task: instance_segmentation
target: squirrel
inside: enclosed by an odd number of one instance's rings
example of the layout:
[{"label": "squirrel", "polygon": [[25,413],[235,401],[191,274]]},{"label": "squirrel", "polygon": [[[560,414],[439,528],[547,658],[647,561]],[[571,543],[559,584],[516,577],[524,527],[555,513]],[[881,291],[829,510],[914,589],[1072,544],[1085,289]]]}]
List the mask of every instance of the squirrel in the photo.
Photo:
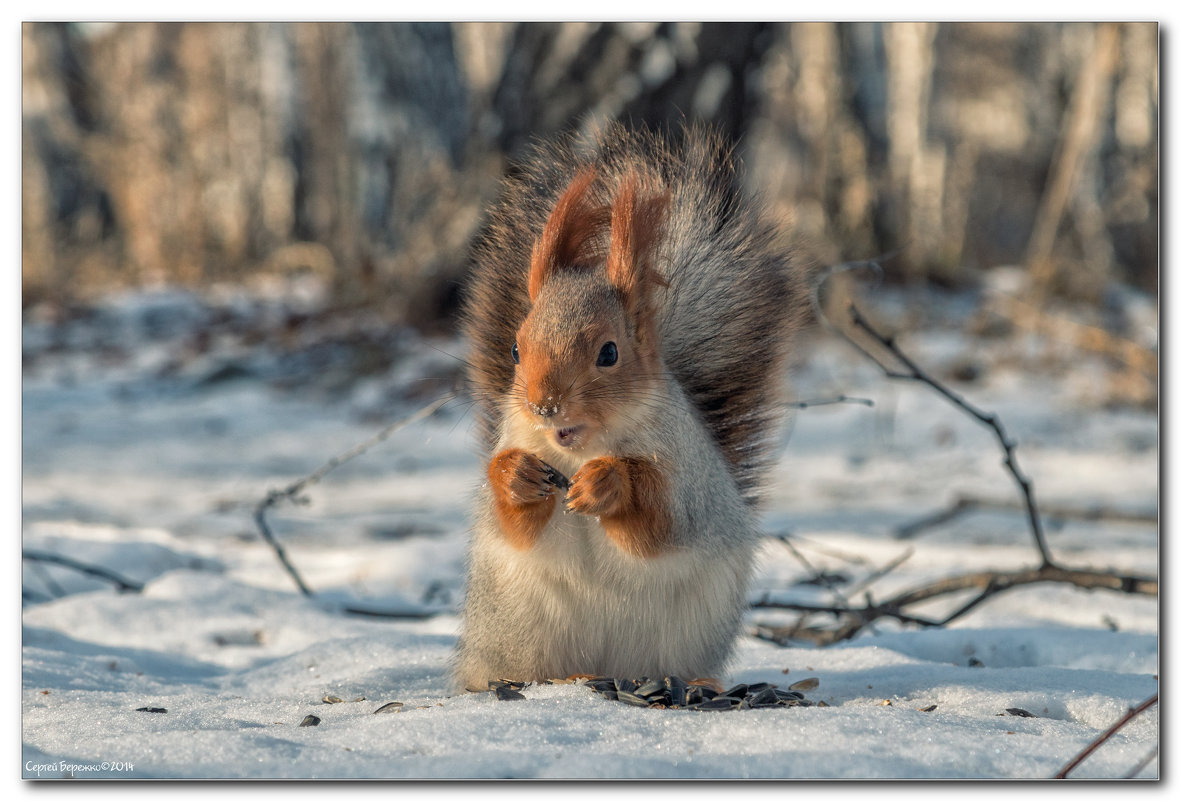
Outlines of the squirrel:
[{"label": "squirrel", "polygon": [[571,135],[535,144],[533,152],[508,179],[477,246],[461,319],[469,345],[467,377],[488,459],[486,482],[478,493],[467,567],[467,589],[453,669],[456,686],[480,692],[493,680],[540,681],[577,675],[718,677],[727,666],[747,603],[746,593],[760,536],[755,517],[768,444],[783,417],[785,374],[792,336],[803,323],[808,269],[780,230],[738,188],[733,153],[719,134],[702,127],[687,127],[676,142],[664,135],[612,123],[594,138]]}]

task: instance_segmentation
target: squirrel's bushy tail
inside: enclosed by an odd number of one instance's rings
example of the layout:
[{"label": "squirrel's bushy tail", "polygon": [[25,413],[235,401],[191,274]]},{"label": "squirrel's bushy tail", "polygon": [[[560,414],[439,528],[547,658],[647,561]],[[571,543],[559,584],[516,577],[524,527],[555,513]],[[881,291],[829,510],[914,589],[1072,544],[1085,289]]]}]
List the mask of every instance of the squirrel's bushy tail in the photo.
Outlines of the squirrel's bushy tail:
[{"label": "squirrel's bushy tail", "polygon": [[702,128],[686,128],[675,143],[647,131],[632,131],[614,123],[592,141],[571,136],[538,145],[509,177],[480,241],[465,298],[463,325],[470,344],[468,379],[482,425],[481,440],[492,449],[501,418],[500,404],[515,379],[509,351],[529,308],[530,255],[558,199],[574,178],[592,169],[606,203],[637,173],[669,194],[660,250],[660,273],[668,285],[659,310],[658,332],[664,364],[703,416],[745,498],[753,504],[767,458],[767,443],[784,411],[784,374],[791,338],[805,317],[808,270],[793,253],[785,233],[766,219],[760,207],[740,194],[730,149],[718,136]]}]

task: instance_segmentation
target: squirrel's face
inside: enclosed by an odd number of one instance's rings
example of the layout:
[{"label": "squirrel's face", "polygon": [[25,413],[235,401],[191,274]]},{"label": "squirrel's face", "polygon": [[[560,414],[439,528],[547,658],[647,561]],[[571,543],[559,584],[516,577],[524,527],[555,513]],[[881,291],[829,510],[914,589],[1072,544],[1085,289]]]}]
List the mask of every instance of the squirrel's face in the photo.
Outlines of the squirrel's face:
[{"label": "squirrel's face", "polygon": [[659,373],[656,348],[628,319],[614,289],[591,275],[568,273],[550,278],[519,330],[510,352],[503,355],[515,363],[514,398],[520,413],[545,432],[546,438],[562,449],[581,449],[599,440],[606,432],[623,433],[629,423],[637,423],[650,406],[644,400]]},{"label": "squirrel's face", "polygon": [[581,449],[593,445],[609,447],[603,438],[624,436],[630,427],[649,425],[663,395],[655,389],[662,376],[655,333],[653,287],[668,286],[654,269],[670,193],[644,187],[655,182],[632,172],[609,188],[609,203],[598,185],[595,169],[580,171],[557,200],[530,254],[527,289],[531,307],[507,356],[516,362],[512,400],[518,411],[560,449]]}]

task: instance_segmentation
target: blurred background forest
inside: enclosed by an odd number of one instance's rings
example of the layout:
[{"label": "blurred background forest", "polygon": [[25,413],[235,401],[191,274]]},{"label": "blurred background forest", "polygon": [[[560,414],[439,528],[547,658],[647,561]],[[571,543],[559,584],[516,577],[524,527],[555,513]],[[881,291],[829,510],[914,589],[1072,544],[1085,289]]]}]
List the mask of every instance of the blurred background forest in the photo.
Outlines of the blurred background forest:
[{"label": "blurred background forest", "polygon": [[[1154,300],[1158,278],[1158,26],[1154,23],[454,23],[25,23],[22,30],[22,266],[24,307],[55,319],[115,288],[242,285],[311,275],[322,289],[317,315],[355,313],[429,332],[452,332],[469,251],[501,177],[533,138],[616,118],[674,132],[684,121],[708,121],[735,141],[749,190],[761,193],[826,264],[897,254],[885,263],[885,279],[910,286],[972,287],[1006,266],[1014,296],[1038,310],[1056,302],[1082,310],[1067,334],[1126,363],[1155,397],[1154,332],[1128,325],[1122,310],[1128,292]],[[1020,308],[1007,316],[1022,325]]]}]

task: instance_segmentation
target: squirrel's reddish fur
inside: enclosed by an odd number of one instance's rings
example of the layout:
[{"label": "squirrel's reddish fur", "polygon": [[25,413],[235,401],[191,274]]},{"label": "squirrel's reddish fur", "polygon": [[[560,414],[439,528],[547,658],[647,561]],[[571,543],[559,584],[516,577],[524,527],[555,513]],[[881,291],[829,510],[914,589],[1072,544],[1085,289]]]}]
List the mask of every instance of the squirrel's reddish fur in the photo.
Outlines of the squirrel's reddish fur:
[{"label": "squirrel's reddish fur", "polygon": [[544,467],[537,457],[520,448],[502,450],[489,462],[488,475],[494,494],[496,512],[505,535],[511,545],[518,549],[531,548],[552,514],[556,504],[554,494],[543,481]]},{"label": "squirrel's reddish fur", "polygon": [[787,347],[803,315],[805,275],[774,227],[739,193],[729,152],[716,135],[689,128],[679,143],[614,125],[595,140],[568,139],[538,146],[506,186],[485,230],[466,297],[464,324],[470,346],[468,375],[490,464],[476,519],[456,673],[461,685],[481,689],[494,677],[532,681],[584,672],[627,676],[714,675],[724,667],[740,622],[758,534],[752,513],[781,403]]},{"label": "squirrel's reddish fur", "polygon": [[568,506],[571,510],[598,517],[606,534],[623,552],[643,557],[654,557],[668,544],[671,522],[666,510],[669,504],[668,489],[664,476],[650,461],[639,458],[600,457],[589,461],[574,475],[569,493]]},{"label": "squirrel's reddish fur", "polygon": [[[703,302],[704,308],[690,308],[673,317],[673,322],[715,321],[691,334],[665,343],[664,362],[699,410],[722,451],[748,503],[755,504],[766,457],[767,435],[783,411],[775,401],[783,373],[785,349],[806,315],[807,265],[795,261],[783,233],[741,195],[730,149],[719,136],[703,128],[688,128],[675,146],[659,135],[614,124],[592,142],[572,135],[539,144],[507,182],[477,247],[476,266],[466,289],[462,321],[470,344],[468,377],[481,426],[480,442],[492,449],[503,413],[499,404],[514,382],[513,362],[504,358],[555,259],[590,264],[604,253],[603,222],[611,212],[611,189],[634,177],[637,169],[661,186],[637,212],[643,222],[635,228],[641,235],[673,228],[675,243],[645,242],[645,248],[660,247],[663,258],[686,258],[717,271],[716,292],[700,286],[692,293],[673,287],[671,294]],[[693,230],[682,230],[683,218],[669,220],[670,188],[679,187],[676,199],[694,215]],[[666,283],[664,275],[653,269],[649,286]],[[778,351],[752,359],[752,352],[767,348]]]}]

